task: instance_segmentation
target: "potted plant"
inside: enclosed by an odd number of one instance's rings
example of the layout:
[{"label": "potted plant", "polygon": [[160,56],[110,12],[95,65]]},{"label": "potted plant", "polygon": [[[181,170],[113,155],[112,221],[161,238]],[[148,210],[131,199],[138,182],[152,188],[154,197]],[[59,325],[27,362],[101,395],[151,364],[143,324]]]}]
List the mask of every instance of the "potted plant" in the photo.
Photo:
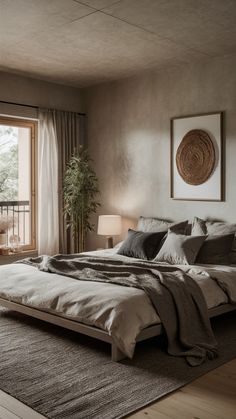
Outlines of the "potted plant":
[{"label": "potted plant", "polygon": [[0,247],[3,246],[5,246],[7,243],[7,231],[12,227],[13,223],[13,222],[12,218],[10,218],[4,215],[0,215]]},{"label": "potted plant", "polygon": [[74,154],[67,165],[64,178],[64,186],[63,190],[64,194],[64,212],[67,223],[67,227],[71,227],[75,243],[75,252],[83,252],[85,248],[85,238],[88,231],[94,230],[94,226],[90,223],[90,218],[93,213],[96,213],[97,209],[100,204],[96,198],[99,193],[97,176],[91,166],[91,161],[87,150],[82,147],[80,147],[79,151]]}]

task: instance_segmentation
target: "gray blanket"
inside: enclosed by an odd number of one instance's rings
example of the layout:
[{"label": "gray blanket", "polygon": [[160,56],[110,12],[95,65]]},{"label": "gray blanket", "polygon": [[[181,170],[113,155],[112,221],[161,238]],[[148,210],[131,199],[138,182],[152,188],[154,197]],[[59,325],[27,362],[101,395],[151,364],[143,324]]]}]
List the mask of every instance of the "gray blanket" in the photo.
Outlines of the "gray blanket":
[{"label": "gray blanket", "polygon": [[192,278],[177,268],[168,266],[157,266],[156,263],[143,261],[131,262],[125,262],[109,258],[93,257],[77,255],[59,255],[52,257],[46,256],[26,259],[19,262],[36,266],[42,271],[66,276],[85,281],[91,281],[111,283],[129,287],[133,287],[141,289],[147,294],[160,318],[166,333],[168,340],[168,353],[174,356],[180,356],[185,357],[188,363],[192,366],[201,365],[207,358],[211,359],[217,356],[217,344],[212,331],[208,315],[208,311],[204,297],[200,288]]}]

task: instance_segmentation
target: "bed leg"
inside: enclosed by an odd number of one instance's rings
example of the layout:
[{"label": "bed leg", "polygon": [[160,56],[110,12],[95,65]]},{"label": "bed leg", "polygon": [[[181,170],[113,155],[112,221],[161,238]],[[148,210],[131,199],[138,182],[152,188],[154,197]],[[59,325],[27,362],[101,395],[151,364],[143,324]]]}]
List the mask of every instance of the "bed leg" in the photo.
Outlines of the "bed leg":
[{"label": "bed leg", "polygon": [[111,352],[111,357],[112,361],[116,362],[120,361],[125,358],[126,358],[126,356],[113,342],[112,344]]}]

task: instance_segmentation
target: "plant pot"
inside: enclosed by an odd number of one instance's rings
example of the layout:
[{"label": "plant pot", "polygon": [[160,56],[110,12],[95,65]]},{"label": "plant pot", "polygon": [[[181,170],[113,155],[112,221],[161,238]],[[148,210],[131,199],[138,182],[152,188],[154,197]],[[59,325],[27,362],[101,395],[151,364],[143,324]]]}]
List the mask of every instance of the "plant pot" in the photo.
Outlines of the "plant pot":
[{"label": "plant pot", "polygon": [[0,246],[5,246],[7,243],[7,234],[5,233],[1,233],[0,236]]}]

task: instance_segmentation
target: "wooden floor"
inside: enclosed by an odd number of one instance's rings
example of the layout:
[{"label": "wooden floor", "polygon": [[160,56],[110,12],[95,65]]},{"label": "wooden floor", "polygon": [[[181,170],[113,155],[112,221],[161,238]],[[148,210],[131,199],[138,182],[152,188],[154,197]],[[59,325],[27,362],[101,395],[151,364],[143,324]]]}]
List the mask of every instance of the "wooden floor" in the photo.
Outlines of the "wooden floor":
[{"label": "wooden floor", "polygon": [[[192,383],[146,408],[131,416],[132,419],[236,419],[236,359],[196,380]],[[0,390],[0,419],[43,419],[44,417]]]}]

